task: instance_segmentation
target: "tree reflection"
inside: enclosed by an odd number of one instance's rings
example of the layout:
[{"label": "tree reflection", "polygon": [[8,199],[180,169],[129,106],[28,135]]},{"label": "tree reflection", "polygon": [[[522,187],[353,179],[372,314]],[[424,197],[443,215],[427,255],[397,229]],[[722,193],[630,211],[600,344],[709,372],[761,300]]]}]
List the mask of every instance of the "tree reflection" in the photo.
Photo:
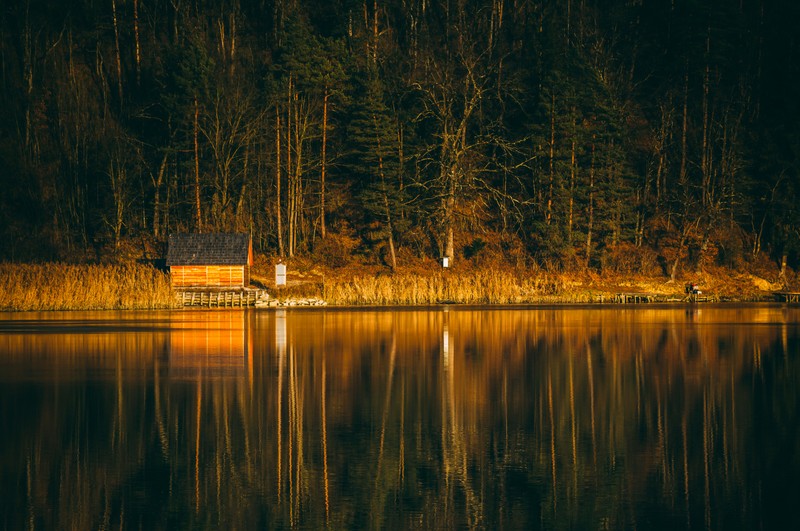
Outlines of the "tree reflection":
[{"label": "tree reflection", "polygon": [[51,334],[33,325],[0,323],[0,417],[3,423],[1,520],[4,528],[116,528],[120,527],[307,528],[754,528],[796,523],[790,500],[800,492],[792,478],[798,471],[798,310],[777,307],[709,308],[690,312],[679,309],[546,309],[417,311],[187,312],[120,316],[103,326],[85,316]]}]

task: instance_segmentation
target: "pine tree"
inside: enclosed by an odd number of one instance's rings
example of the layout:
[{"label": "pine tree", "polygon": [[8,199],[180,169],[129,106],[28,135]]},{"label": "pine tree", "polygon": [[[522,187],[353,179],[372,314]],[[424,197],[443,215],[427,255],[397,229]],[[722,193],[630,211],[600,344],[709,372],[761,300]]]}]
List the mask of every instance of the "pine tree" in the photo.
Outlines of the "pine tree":
[{"label": "pine tree", "polygon": [[397,265],[397,251],[396,246],[397,234],[405,229],[405,221],[398,214],[404,199],[400,181],[400,161],[397,142],[396,121],[385,102],[383,87],[374,70],[369,70],[358,75],[353,96],[347,133],[351,148],[347,156],[347,168],[350,173],[356,198],[356,204],[362,209],[361,222],[366,239],[373,244],[385,244],[388,249],[388,263],[393,270]]}]

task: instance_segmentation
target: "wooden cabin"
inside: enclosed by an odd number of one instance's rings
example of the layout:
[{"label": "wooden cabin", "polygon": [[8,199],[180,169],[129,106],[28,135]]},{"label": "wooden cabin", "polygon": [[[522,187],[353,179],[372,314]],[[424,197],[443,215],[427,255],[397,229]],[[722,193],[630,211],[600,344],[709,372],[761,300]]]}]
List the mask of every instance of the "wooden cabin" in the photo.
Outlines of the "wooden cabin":
[{"label": "wooden cabin", "polygon": [[169,235],[167,258],[166,262],[169,267],[173,288],[203,288],[207,287],[232,289],[248,287],[250,283],[250,271],[253,261],[252,241],[249,234],[218,233],[200,234],[173,234]]}]

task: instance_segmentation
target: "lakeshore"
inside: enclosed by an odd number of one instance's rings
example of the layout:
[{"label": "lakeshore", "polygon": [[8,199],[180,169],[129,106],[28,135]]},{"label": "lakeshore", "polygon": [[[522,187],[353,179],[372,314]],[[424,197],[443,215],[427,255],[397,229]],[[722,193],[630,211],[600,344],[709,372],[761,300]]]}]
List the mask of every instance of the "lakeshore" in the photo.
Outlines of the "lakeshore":
[{"label": "lakeshore", "polygon": [[[778,293],[796,294],[797,290],[769,277],[769,273],[737,272],[725,269],[705,271],[673,281],[666,277],[611,274],[550,272],[539,269],[489,267],[437,268],[432,264],[424,264],[389,272],[384,269],[365,267],[325,268],[298,261],[289,266],[286,286],[276,287],[270,277],[269,264],[261,259],[261,265],[253,270],[252,284],[266,293],[271,303],[262,306],[411,306],[445,304],[513,305],[518,304],[601,304],[619,302],[775,302]],[[171,309],[184,307],[184,303],[172,286],[167,273],[149,265],[134,263],[98,265],[74,265],[52,263],[48,264],[0,264],[0,311],[115,310]],[[687,297],[685,286],[689,281],[702,289],[703,299]],[[796,300],[787,295],[786,302]]]}]

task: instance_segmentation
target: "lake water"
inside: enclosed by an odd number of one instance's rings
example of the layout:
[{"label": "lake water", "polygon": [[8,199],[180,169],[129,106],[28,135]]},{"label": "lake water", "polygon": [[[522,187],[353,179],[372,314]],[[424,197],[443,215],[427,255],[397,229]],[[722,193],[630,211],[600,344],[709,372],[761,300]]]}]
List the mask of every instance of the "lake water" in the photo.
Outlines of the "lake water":
[{"label": "lake water", "polygon": [[357,529],[800,529],[800,308],[781,306],[702,306],[691,307],[537,308],[451,308],[380,310],[213,311],[0,314],[0,529]]}]

